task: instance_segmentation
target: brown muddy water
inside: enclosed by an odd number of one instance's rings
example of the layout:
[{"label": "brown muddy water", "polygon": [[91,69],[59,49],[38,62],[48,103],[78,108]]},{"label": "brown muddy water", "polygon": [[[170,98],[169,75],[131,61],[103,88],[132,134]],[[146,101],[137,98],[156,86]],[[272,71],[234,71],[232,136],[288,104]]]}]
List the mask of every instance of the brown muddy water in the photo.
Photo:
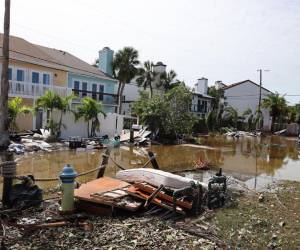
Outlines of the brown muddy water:
[{"label": "brown muddy water", "polygon": [[[118,163],[126,168],[133,168],[141,166],[148,160],[147,151],[154,151],[157,155],[157,160],[162,170],[171,171],[192,169],[195,161],[200,158],[211,162],[214,166],[211,171],[198,171],[183,173],[187,176],[204,181],[208,179],[221,166],[226,175],[231,176],[244,182],[251,188],[259,188],[274,180],[293,180],[300,181],[300,146],[295,138],[288,138],[273,136],[258,138],[249,137],[237,138],[213,137],[201,137],[202,144],[209,147],[202,148],[185,145],[174,145],[170,146],[154,145],[147,148],[142,148],[123,146],[119,148],[114,148],[111,153],[111,157]],[[17,174],[20,175],[32,173],[37,178],[57,177],[65,164],[69,164],[73,165],[77,172],[80,173],[94,168],[99,165],[103,151],[99,151],[79,152],[68,150],[48,153],[34,153],[25,155],[19,157],[19,164],[17,168]],[[108,176],[114,176],[119,169],[110,161],[105,174]],[[37,183],[43,188],[54,188],[59,182],[56,181]],[[95,178],[96,172],[84,176],[77,179],[82,183]]]}]

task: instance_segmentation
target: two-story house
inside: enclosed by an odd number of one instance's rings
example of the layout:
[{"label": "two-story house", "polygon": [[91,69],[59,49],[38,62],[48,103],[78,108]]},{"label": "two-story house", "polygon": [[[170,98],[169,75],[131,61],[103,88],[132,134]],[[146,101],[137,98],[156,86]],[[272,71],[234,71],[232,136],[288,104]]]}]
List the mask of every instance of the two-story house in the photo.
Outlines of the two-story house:
[{"label": "two-story house", "polygon": [[[112,66],[109,60],[112,60],[113,52],[107,48],[105,48],[99,52],[100,68],[95,67],[74,56],[67,52],[33,44],[21,38],[10,36],[10,42],[9,65],[9,82],[10,86],[9,93],[9,99],[17,96],[22,97],[24,105],[33,106],[36,99],[44,94],[47,90],[51,90],[63,96],[70,95],[72,92],[78,96],[73,102],[74,106],[80,103],[82,97],[89,96],[103,103],[104,111],[108,113],[114,113],[117,106],[116,92],[118,81],[112,77],[112,73],[108,68]],[[40,128],[46,123],[46,112],[40,111],[33,115],[20,116],[17,121],[20,130],[28,130]],[[2,47],[3,41],[3,34],[0,34],[0,48]],[[0,61],[0,70],[2,70],[2,50],[1,48]],[[68,124],[74,125],[74,119],[67,119]],[[114,123],[111,127],[115,127],[116,122],[110,121]],[[80,135],[78,131],[74,134]],[[107,73],[101,70],[107,70]]]}]

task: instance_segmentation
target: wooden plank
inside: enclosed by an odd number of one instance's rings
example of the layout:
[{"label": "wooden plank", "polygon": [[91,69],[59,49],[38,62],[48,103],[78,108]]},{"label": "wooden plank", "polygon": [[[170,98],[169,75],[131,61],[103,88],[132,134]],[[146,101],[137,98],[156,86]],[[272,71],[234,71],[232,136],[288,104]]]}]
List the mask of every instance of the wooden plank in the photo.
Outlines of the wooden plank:
[{"label": "wooden plank", "polygon": [[[141,190],[150,194],[154,192],[156,189],[157,188],[153,187],[152,186],[145,183],[135,183],[134,186]],[[173,197],[166,194],[162,192],[159,192],[156,196],[162,199],[172,203],[173,201]],[[192,208],[192,203],[190,202],[178,200],[176,201],[176,205],[178,205],[185,208],[190,209]]]},{"label": "wooden plank", "polygon": [[[137,188],[133,186],[132,186],[128,188],[127,187],[127,192],[131,195],[138,198],[145,200],[147,200],[149,197],[150,196]],[[167,209],[171,211],[173,211],[173,207],[171,204],[169,205],[165,203],[165,202],[158,198],[154,198],[151,202],[163,208]],[[185,213],[182,209],[181,207],[177,206],[176,208],[176,212],[181,214],[185,215]]]},{"label": "wooden plank", "polygon": [[130,185],[129,183],[108,177],[103,177],[98,179],[97,179],[81,185],[78,189],[75,189],[74,194],[75,198],[79,199],[80,200],[85,200],[89,201],[91,197],[91,194],[97,193],[101,193],[110,191],[118,189],[121,189]]}]

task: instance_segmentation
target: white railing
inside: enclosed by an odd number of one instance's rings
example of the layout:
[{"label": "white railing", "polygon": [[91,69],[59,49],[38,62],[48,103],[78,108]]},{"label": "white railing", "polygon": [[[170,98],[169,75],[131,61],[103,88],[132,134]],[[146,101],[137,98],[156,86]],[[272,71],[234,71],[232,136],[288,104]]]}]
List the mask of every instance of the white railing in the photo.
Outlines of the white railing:
[{"label": "white railing", "polygon": [[51,90],[57,93],[62,96],[65,96],[72,93],[72,90],[66,87],[63,87],[51,85],[38,84],[26,82],[14,81],[9,81],[9,95],[13,97],[18,96],[26,98],[31,98],[38,97],[44,95],[47,90]]}]

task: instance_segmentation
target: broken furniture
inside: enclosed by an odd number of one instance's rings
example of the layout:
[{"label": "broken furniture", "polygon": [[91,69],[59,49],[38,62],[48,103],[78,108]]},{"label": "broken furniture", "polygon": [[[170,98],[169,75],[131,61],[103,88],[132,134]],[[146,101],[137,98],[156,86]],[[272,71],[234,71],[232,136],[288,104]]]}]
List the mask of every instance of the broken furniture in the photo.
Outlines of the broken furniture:
[{"label": "broken furniture", "polygon": [[97,179],[81,185],[78,189],[75,190],[75,198],[78,200],[77,207],[82,210],[93,212],[99,214],[112,214],[115,208],[122,209],[130,211],[135,211],[139,209],[142,205],[143,201],[137,201],[133,199],[127,194],[126,190],[130,185],[129,183],[108,177],[104,177]]}]

